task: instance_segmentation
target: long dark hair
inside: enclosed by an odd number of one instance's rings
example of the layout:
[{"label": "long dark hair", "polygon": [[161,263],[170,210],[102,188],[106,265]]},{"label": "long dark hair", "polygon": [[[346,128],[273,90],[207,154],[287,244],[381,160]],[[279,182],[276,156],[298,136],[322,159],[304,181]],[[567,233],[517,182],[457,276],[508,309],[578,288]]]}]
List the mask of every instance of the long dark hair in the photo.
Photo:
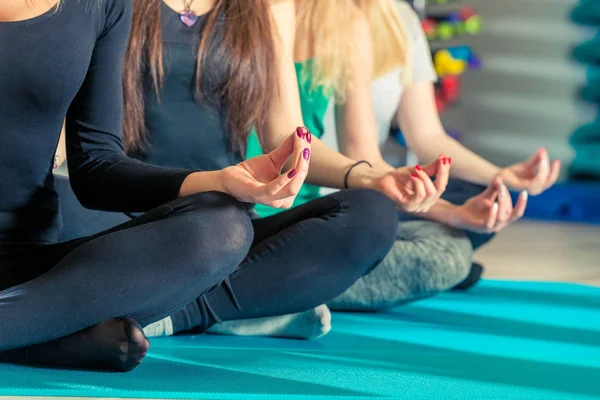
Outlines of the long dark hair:
[{"label": "long dark hair", "polygon": [[[196,76],[196,96],[198,101],[214,103],[226,112],[226,121],[232,146],[243,153],[249,133],[253,127],[264,123],[274,89],[268,79],[274,75],[275,55],[270,7],[270,0],[216,0],[215,5],[206,17],[200,40]],[[126,55],[123,81],[125,114],[123,135],[126,151],[130,152],[143,149],[147,139],[145,125],[142,74],[149,69],[157,94],[163,83],[164,73],[162,51],[161,0],[133,0],[133,24],[128,49]],[[210,93],[206,93],[201,84],[204,78],[211,78],[216,67],[221,73],[217,85],[211,88]]]}]

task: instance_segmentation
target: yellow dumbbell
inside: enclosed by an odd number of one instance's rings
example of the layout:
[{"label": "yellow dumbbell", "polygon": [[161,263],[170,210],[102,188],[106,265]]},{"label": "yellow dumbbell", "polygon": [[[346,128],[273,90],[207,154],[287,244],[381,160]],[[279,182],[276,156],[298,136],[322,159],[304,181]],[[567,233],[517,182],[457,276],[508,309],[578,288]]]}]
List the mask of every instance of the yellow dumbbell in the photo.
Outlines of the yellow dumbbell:
[{"label": "yellow dumbbell", "polygon": [[454,59],[448,50],[441,50],[435,53],[434,60],[434,66],[437,74],[441,77],[448,75],[458,75],[462,74],[467,67],[467,62],[460,60]]}]

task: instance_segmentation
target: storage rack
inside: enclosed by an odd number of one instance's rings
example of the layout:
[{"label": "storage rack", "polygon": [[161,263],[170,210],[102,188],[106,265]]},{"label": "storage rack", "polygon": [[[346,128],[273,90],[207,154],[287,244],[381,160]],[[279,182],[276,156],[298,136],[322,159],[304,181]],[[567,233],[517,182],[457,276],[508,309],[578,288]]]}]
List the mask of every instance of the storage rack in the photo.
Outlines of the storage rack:
[{"label": "storage rack", "polygon": [[[423,28],[428,38],[434,64],[439,80],[436,84],[436,101],[438,109],[441,113],[459,103],[461,96],[461,75],[469,69],[478,69],[481,65],[481,60],[470,47],[466,45],[465,38],[478,33],[481,27],[481,17],[465,3],[459,0],[413,0],[409,2],[422,20]],[[416,156],[407,148],[406,163],[411,164],[417,162]],[[402,146],[407,146],[400,131],[395,131],[394,135],[396,139]],[[448,133],[456,139],[460,141],[460,133],[447,129]]]}]

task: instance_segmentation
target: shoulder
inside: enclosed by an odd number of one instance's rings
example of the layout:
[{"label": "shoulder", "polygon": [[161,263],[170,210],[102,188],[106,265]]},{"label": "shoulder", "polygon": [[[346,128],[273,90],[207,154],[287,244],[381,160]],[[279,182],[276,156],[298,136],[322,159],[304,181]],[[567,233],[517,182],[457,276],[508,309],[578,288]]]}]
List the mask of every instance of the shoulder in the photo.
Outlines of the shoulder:
[{"label": "shoulder", "polygon": [[357,44],[361,45],[371,45],[371,31],[370,24],[368,19],[365,15],[357,6],[353,5],[350,10],[350,14],[352,31],[354,40]]},{"label": "shoulder", "polygon": [[295,14],[295,2],[292,0],[270,0],[269,3],[272,15],[276,19],[280,18],[285,19],[294,18]]},{"label": "shoulder", "polygon": [[131,20],[132,6],[132,0],[86,0],[88,3],[88,7],[97,7],[102,11],[104,30],[105,32],[115,25],[122,23],[127,23]]},{"label": "shoulder", "polygon": [[276,37],[284,43],[285,47],[289,48],[293,51],[293,45],[295,38],[296,17],[295,4],[294,0],[270,0],[269,3],[271,16]]},{"label": "shoulder", "polygon": [[418,15],[414,10],[407,2],[400,0],[395,0],[397,10],[401,20],[404,24],[406,29],[409,34],[413,39],[418,37],[421,30],[421,21]]},{"label": "shoulder", "polygon": [[132,0],[62,0],[62,3],[57,12],[57,23],[62,24],[69,27],[73,30],[80,32],[83,37],[92,33],[97,40],[105,35],[113,26],[124,19],[127,23],[131,17]]},{"label": "shoulder", "polygon": [[350,10],[351,23],[355,37],[364,34],[368,36],[370,31],[370,27],[368,18],[365,15],[357,6],[353,5]]}]

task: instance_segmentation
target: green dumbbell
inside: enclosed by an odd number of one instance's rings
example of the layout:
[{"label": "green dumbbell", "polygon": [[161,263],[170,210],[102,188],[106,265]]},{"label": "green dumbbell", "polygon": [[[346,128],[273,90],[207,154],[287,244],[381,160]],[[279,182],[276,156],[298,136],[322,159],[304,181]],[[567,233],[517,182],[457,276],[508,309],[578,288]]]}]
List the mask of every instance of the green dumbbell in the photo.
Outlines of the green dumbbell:
[{"label": "green dumbbell", "polygon": [[464,27],[463,27],[466,33],[473,34],[473,35],[478,33],[481,31],[482,23],[482,19],[479,15],[474,15],[468,19],[463,23]]},{"label": "green dumbbell", "polygon": [[437,37],[441,40],[447,40],[451,39],[454,35],[455,33],[455,29],[453,24],[448,22],[440,22],[437,27]]}]

